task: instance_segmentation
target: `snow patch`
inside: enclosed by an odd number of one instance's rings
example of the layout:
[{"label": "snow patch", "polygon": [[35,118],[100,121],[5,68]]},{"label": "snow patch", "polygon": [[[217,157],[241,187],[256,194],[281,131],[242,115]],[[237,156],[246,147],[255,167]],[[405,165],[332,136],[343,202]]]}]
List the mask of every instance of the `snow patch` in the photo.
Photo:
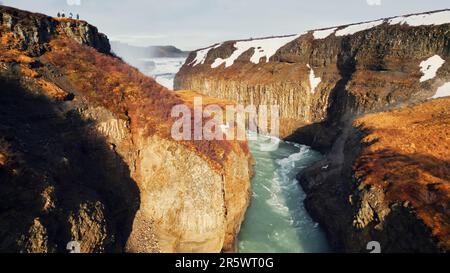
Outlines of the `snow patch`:
[{"label": "snow patch", "polygon": [[405,16],[393,18],[388,21],[388,23],[392,25],[401,24],[406,24],[410,26],[434,25],[438,25],[450,23],[450,11],[446,9],[446,11],[437,12],[428,14],[424,14]]},{"label": "snow patch", "polygon": [[235,42],[234,46],[236,49],[229,57],[225,59],[219,58],[216,59],[211,66],[211,68],[216,68],[225,63],[225,67],[229,67],[233,65],[236,59],[240,56],[245,52],[252,48],[254,49],[254,53],[250,59],[251,62],[257,64],[259,63],[261,58],[265,57],[268,63],[270,58],[282,47],[288,43],[296,39],[302,35],[301,34],[283,37],[259,39],[247,41],[239,41]]},{"label": "snow patch", "polygon": [[329,28],[331,29],[327,29],[314,31],[313,35],[315,39],[324,39],[326,38],[335,32],[337,28]]},{"label": "snow patch", "polygon": [[[405,24],[414,27],[425,25],[438,25],[450,23],[450,9],[438,12],[397,17],[356,24],[313,31],[314,39],[325,39],[334,33],[336,37],[343,36],[352,35],[359,32],[369,30],[385,23],[390,25]],[[224,64],[226,68],[232,66],[236,60],[245,52],[253,48],[254,52],[250,60],[253,63],[258,64],[261,58],[265,57],[267,62],[281,47],[303,35],[301,34],[282,37],[256,39],[248,41],[238,41],[234,43],[235,51],[229,57],[224,59],[220,58],[215,59],[210,68],[216,68]],[[207,56],[210,50],[218,47],[222,44],[197,51],[195,59],[187,65],[194,66],[205,63]],[[378,3],[378,0],[373,0],[374,3]]]},{"label": "snow patch", "polygon": [[433,97],[430,98],[434,99],[439,98],[446,97],[450,96],[450,82],[448,82],[446,83],[440,87],[438,89],[436,93]]},{"label": "snow patch", "polygon": [[309,80],[311,89],[311,93],[314,94],[315,92],[315,90],[320,83],[321,82],[321,78],[320,77],[316,77],[314,71],[310,66],[308,63],[307,66],[310,70]]},{"label": "snow patch", "polygon": [[213,46],[203,49],[196,51],[196,56],[193,61],[192,61],[187,65],[194,66],[195,66],[199,64],[204,64],[206,60],[208,54],[211,49],[214,49],[220,46],[222,44],[218,44],[214,46]]},{"label": "snow patch", "polygon": [[352,35],[358,32],[364,31],[378,26],[382,24],[383,24],[384,20],[380,20],[376,21],[359,24],[350,25],[344,28],[337,31],[335,35],[337,36],[341,36]]},{"label": "snow patch", "polygon": [[357,24],[350,25],[342,29],[335,31],[337,28],[332,28],[321,30],[314,31],[313,35],[315,39],[325,39],[336,31],[336,36],[341,36],[352,35],[358,32],[370,29],[378,26],[384,23],[387,23],[391,25],[404,24],[414,27],[426,25],[440,25],[450,23],[450,13],[449,9],[444,11],[437,12],[426,14],[422,14],[406,16],[402,16],[389,19],[384,19],[365,23]]},{"label": "snow patch", "polygon": [[420,80],[420,82],[422,82],[435,78],[438,70],[445,62],[439,55],[435,55],[420,63],[421,70],[420,68],[420,70],[423,74],[423,75]]}]

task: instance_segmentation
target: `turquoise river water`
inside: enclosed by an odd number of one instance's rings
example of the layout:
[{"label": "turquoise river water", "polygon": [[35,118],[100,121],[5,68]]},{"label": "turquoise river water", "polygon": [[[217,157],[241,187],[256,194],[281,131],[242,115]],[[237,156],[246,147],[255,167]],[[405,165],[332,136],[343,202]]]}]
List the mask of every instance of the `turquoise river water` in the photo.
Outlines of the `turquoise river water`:
[{"label": "turquoise river water", "polygon": [[255,173],[252,183],[253,192],[251,204],[246,213],[244,222],[238,237],[238,248],[240,253],[306,253],[331,252],[324,233],[320,228],[310,217],[303,206],[305,194],[295,177],[298,172],[321,158],[320,153],[314,151],[306,146],[280,141],[278,148],[268,152],[266,145],[268,138],[259,136],[257,140],[250,141],[250,149],[256,162]]}]

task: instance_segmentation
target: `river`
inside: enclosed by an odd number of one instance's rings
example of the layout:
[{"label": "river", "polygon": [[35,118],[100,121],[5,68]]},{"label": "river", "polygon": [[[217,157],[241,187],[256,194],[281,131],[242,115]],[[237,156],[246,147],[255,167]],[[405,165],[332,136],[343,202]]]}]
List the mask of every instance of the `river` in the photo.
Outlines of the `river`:
[{"label": "river", "polygon": [[267,137],[258,136],[258,140],[250,141],[250,149],[256,162],[255,173],[252,183],[253,192],[250,206],[246,212],[245,219],[238,237],[238,250],[242,253],[312,253],[331,252],[324,233],[319,225],[312,220],[303,206],[303,201],[306,196],[295,177],[298,172],[321,158],[321,154],[305,146],[281,141],[277,150],[270,152],[260,148],[261,144],[267,142]]},{"label": "river", "polygon": [[[281,141],[277,150],[271,152],[265,151],[259,147],[267,142],[268,138],[259,135],[258,140],[249,142],[252,154],[256,162],[255,173],[252,183],[252,196],[251,205],[247,211],[238,239],[238,251],[244,253],[279,253],[294,252],[298,253],[331,252],[324,234],[317,223],[310,218],[303,205],[305,194],[295,178],[298,172],[321,158],[321,154],[312,150],[306,146]],[[148,69],[144,70],[146,74],[154,77],[156,81],[172,90],[174,76],[184,62],[184,58],[154,58],[142,60],[148,63]]]}]

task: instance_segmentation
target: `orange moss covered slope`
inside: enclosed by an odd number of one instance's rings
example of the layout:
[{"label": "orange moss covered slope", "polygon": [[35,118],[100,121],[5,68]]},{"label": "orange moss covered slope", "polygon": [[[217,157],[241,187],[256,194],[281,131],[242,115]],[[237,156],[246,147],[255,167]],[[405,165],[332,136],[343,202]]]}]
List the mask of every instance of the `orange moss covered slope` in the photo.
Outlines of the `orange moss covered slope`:
[{"label": "orange moss covered slope", "polygon": [[364,148],[354,165],[355,177],[361,180],[363,184],[374,186],[383,190],[388,201],[406,203],[416,210],[417,215],[431,230],[434,236],[439,237],[441,244],[450,250],[450,98],[445,98],[432,101],[419,105],[389,112],[368,115],[357,120],[354,125],[368,129],[368,133],[363,139],[363,143],[371,143]]}]

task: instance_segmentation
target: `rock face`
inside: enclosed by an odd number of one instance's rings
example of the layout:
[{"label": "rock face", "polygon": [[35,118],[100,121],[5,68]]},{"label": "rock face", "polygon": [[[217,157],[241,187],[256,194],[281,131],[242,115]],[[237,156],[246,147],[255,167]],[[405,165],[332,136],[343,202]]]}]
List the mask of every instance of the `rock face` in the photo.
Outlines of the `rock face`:
[{"label": "rock face", "polygon": [[[331,141],[325,141],[330,133],[311,136],[308,125],[315,126],[322,123],[331,123],[349,115],[359,114],[382,110],[388,107],[431,97],[443,83],[450,81],[449,41],[450,37],[450,10],[439,12],[380,20],[372,22],[315,31],[289,37],[280,37],[266,38],[243,41],[229,41],[192,53],[176,77],[175,82],[175,89],[187,89],[196,90],[210,96],[235,100],[241,103],[258,105],[279,104],[282,127],[281,136],[312,145],[310,139],[323,138],[316,146],[329,146]],[[420,64],[436,54],[446,61],[437,72],[437,77],[424,81],[419,81],[423,75]],[[303,128],[294,134],[299,127]]]},{"label": "rock face", "polygon": [[450,168],[449,161],[450,157],[449,136],[450,98],[443,98],[414,106],[403,107],[392,111],[367,115],[357,119],[336,142],[325,160],[318,163],[299,174],[298,178],[308,195],[305,204],[312,216],[324,226],[332,243],[337,249],[348,252],[365,252],[367,242],[374,240],[381,242],[382,252],[435,252],[448,251],[450,247]]},{"label": "rock face", "polygon": [[173,141],[170,130],[174,120],[170,115],[172,106],[185,103],[184,99],[163,87],[110,54],[108,39],[95,28],[82,21],[66,19],[62,20],[0,6],[0,182],[0,252],[64,252],[68,241],[80,241],[82,252],[216,252],[233,250],[237,234],[250,198],[251,159],[246,142],[228,141]]},{"label": "rock face", "polygon": [[226,42],[193,52],[175,78],[175,88],[194,89],[210,96],[234,100],[244,104],[266,105],[275,104],[280,106],[282,136],[290,140],[309,145],[325,153],[326,157],[297,176],[307,194],[305,205],[312,217],[323,226],[332,245],[339,251],[354,252],[366,252],[367,243],[373,240],[380,241],[383,252],[436,252],[449,250],[450,219],[449,200],[449,133],[448,112],[450,103],[448,99],[426,102],[431,98],[450,95],[450,10],[391,18],[376,21],[312,31],[298,35]]},{"label": "rock face", "polygon": [[26,52],[32,56],[36,56],[41,54],[47,50],[47,43],[56,36],[60,35],[64,35],[81,44],[90,46],[96,48],[99,52],[106,53],[110,53],[110,46],[107,36],[98,32],[97,28],[84,21],[78,21],[61,18],[51,18],[42,14],[31,13],[16,9],[2,6],[2,11],[0,15],[0,19],[3,31],[7,34],[2,36],[2,45],[7,49],[18,49]]}]

